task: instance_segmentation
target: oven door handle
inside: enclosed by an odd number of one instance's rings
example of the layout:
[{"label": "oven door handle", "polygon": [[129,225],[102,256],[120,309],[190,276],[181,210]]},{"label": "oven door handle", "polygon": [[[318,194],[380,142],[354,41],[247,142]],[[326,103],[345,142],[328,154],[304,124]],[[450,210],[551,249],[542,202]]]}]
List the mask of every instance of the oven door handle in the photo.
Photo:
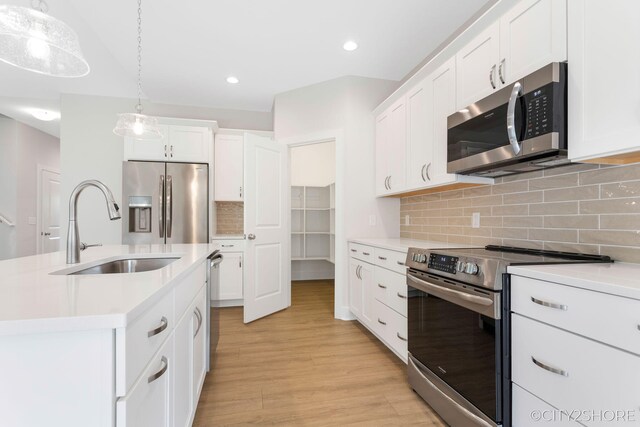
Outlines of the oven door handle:
[{"label": "oven door handle", "polygon": [[470,303],[477,304],[483,306],[488,307],[494,304],[494,302],[491,298],[468,294],[463,292],[447,288],[430,283],[420,279],[412,275],[407,275],[408,280],[412,281],[422,288],[426,289],[436,296],[447,295],[456,299],[460,299]]}]

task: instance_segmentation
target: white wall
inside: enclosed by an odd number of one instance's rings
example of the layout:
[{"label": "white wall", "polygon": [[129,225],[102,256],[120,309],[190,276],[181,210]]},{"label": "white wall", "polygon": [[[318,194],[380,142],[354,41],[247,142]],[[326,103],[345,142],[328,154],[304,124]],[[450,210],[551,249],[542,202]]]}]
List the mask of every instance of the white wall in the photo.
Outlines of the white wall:
[{"label": "white wall", "polygon": [[[15,122],[11,119],[0,116],[0,212],[10,220],[15,222],[17,209],[17,165],[18,153],[16,139],[16,129]],[[0,226],[0,260],[5,259],[14,258],[17,252],[16,243],[16,228],[7,226],[3,222]]]},{"label": "white wall", "polygon": [[329,185],[335,182],[335,168],[336,164],[335,149],[335,141],[293,147],[290,152],[290,156],[291,186],[317,186],[321,187]]},{"label": "white wall", "polygon": [[347,241],[349,237],[399,237],[399,201],[395,199],[376,199],[374,186],[375,168],[375,133],[374,118],[371,111],[398,86],[398,82],[358,77],[347,76],[277,95],[274,104],[274,128],[276,140],[288,144],[295,144],[316,139],[336,139],[336,206],[337,210],[336,227],[336,286],[335,313],[338,318],[351,318],[348,308],[347,284],[348,274]]},{"label": "white wall", "polygon": [[[112,133],[118,113],[133,112],[135,100],[123,98],[73,95],[63,95],[61,105],[61,143],[62,199],[65,206],[74,187],[85,179],[98,179],[105,183],[112,191],[117,201],[121,200],[122,186],[123,139]],[[185,118],[217,120],[220,127],[271,130],[272,126],[272,113],[203,108],[197,107],[145,103],[145,113],[159,116]],[[98,190],[89,188],[80,196],[78,206],[79,232],[82,241],[89,243],[121,244],[121,221],[109,221],[103,196]],[[63,228],[61,235],[65,240],[68,217],[66,208],[63,212]]]}]

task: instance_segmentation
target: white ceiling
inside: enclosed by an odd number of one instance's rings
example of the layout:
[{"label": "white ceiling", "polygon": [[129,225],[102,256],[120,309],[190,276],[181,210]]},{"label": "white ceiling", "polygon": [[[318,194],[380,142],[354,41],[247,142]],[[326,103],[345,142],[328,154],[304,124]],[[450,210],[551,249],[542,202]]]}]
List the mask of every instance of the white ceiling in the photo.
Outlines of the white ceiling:
[{"label": "white ceiling", "polygon": [[[145,96],[153,102],[270,112],[275,94],[346,75],[354,75],[395,80],[400,80],[468,19],[484,6],[486,0],[191,0],[145,0],[143,6],[143,80]],[[132,0],[89,1],[85,0],[49,0],[49,13],[64,20],[78,32],[83,51],[91,67],[91,74],[81,79],[57,79],[22,71],[0,62],[1,97],[58,100],[61,93],[70,93],[130,97],[136,97],[136,24],[137,2]],[[348,38],[357,41],[360,48],[353,52],[345,52],[341,46]],[[229,85],[225,80],[231,74],[241,79],[238,85]],[[12,4],[28,5],[28,0],[4,0]]]}]

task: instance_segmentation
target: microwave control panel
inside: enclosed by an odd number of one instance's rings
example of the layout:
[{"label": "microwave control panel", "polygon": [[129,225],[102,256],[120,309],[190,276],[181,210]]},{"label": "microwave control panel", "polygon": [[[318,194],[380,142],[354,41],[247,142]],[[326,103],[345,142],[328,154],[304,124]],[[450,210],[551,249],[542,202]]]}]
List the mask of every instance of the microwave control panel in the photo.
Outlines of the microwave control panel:
[{"label": "microwave control panel", "polygon": [[549,84],[525,95],[527,123],[525,139],[530,139],[553,131],[553,84]]}]

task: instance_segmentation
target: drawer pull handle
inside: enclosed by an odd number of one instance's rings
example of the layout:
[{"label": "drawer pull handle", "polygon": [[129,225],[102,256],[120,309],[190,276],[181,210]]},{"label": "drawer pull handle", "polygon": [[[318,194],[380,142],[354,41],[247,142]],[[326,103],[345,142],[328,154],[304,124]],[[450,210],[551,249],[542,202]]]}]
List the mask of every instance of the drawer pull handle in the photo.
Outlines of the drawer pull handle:
[{"label": "drawer pull handle", "polygon": [[[384,289],[388,288],[386,287],[388,286],[383,285],[379,283],[378,282],[378,287]],[[639,327],[640,329],[640,326]]]},{"label": "drawer pull handle", "polygon": [[403,341],[407,341],[407,338],[403,337],[398,333],[396,333],[397,337],[398,338]]},{"label": "drawer pull handle", "polygon": [[386,325],[387,323],[378,318],[378,322],[383,325]]},{"label": "drawer pull handle", "polygon": [[397,261],[397,264],[403,266],[405,266],[405,263],[401,261]]},{"label": "drawer pull handle", "polygon": [[355,249],[350,249],[352,253],[353,251],[354,253],[358,251]]},{"label": "drawer pull handle", "polygon": [[567,305],[552,303],[534,298],[535,297],[531,297],[531,301],[534,303],[542,306],[560,310],[566,311],[568,310],[568,306]]},{"label": "drawer pull handle", "polygon": [[403,299],[407,299],[407,296],[403,295],[398,292],[397,291],[397,295],[398,297]]},{"label": "drawer pull handle", "polygon": [[386,261],[387,259],[386,257],[378,256],[379,259],[383,261]]},{"label": "drawer pull handle", "polygon": [[156,328],[148,332],[148,336],[149,338],[161,333],[162,332],[166,329],[168,325],[168,321],[166,317],[163,316],[161,319],[161,325]]},{"label": "drawer pull handle", "polygon": [[568,372],[561,369],[552,367],[541,362],[536,359],[532,356],[531,358],[534,364],[552,373],[560,375],[565,377],[569,377]]},{"label": "drawer pull handle", "polygon": [[368,256],[371,254],[367,252],[363,252],[363,255]]},{"label": "drawer pull handle", "polygon": [[194,338],[196,337],[200,330],[203,322],[203,318],[201,312],[197,306],[194,311],[194,313],[198,321],[198,324],[196,329],[194,333]]},{"label": "drawer pull handle", "polygon": [[152,383],[153,382],[159,378],[167,371],[168,367],[168,362],[165,356],[162,356],[161,361],[163,365],[163,366],[159,371],[152,375],[148,377],[148,383]]},{"label": "drawer pull handle", "polygon": [[220,246],[224,247],[222,248],[232,247],[236,246],[232,244],[224,244]]}]

